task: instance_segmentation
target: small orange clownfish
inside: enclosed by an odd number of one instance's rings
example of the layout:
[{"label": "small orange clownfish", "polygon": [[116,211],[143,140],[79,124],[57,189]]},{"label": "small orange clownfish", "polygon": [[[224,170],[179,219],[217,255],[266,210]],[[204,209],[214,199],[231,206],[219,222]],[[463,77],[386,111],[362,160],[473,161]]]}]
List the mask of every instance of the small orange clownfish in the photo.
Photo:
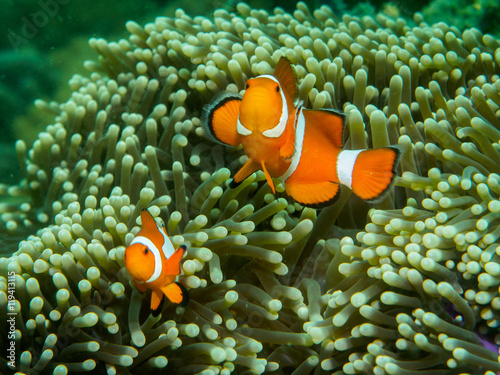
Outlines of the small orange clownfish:
[{"label": "small orange clownfish", "polygon": [[188,294],[183,285],[175,280],[180,273],[180,266],[181,260],[186,249],[186,245],[182,245],[176,250],[168,236],[164,226],[160,227],[158,226],[149,211],[145,209],[141,211],[142,229],[139,231],[125,251],[125,265],[139,291],[144,292],[148,289],[152,290],[151,301],[151,309],[155,317],[160,313],[165,295],[171,302],[185,306],[188,302]]},{"label": "small orange clownfish", "polygon": [[242,145],[248,160],[233,178],[233,185],[238,184],[257,170],[262,170],[271,189],[275,192],[272,177],[277,178],[284,182],[286,192],[296,201],[306,206],[318,207],[333,203],[339,192],[339,183],[348,186],[356,195],[369,202],[376,202],[382,199],[393,183],[400,152],[396,147],[388,147],[366,150],[343,150],[342,133],[345,121],[345,114],[329,109],[312,110],[304,108],[297,100],[298,91],[294,71],[288,59],[281,57],[272,75],[266,74],[247,80],[244,96],[224,92],[216,96],[203,110],[202,121],[205,132],[209,138],[227,145],[235,146]]}]

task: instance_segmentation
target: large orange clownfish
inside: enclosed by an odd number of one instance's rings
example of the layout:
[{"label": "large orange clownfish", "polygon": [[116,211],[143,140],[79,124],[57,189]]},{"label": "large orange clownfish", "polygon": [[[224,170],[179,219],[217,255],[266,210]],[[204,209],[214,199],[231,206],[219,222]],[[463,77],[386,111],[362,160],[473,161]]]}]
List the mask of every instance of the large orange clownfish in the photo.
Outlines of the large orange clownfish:
[{"label": "large orange clownfish", "polygon": [[180,265],[182,257],[186,249],[186,245],[182,245],[176,250],[168,236],[164,226],[159,227],[148,210],[142,210],[141,215],[142,227],[125,251],[125,265],[139,291],[144,292],[148,289],[152,291],[150,304],[153,315],[156,316],[160,313],[165,295],[173,303],[184,305],[188,304],[188,295],[186,290],[183,285],[176,281],[177,277],[180,273]]},{"label": "large orange clownfish", "polygon": [[208,137],[227,145],[235,146],[242,145],[248,160],[233,178],[233,185],[238,184],[257,170],[262,170],[274,194],[275,191],[272,177],[277,178],[284,182],[286,192],[296,201],[307,206],[324,206],[332,203],[339,192],[339,183],[348,186],[356,195],[369,202],[378,202],[390,188],[396,175],[395,170],[399,157],[399,150],[395,147],[388,147],[366,150],[343,150],[342,133],[345,121],[345,114],[329,109],[313,110],[304,108],[297,100],[298,91],[294,71],[288,59],[281,57],[272,75],[263,75],[247,80],[244,96],[224,92],[218,95],[203,109],[202,122]]}]

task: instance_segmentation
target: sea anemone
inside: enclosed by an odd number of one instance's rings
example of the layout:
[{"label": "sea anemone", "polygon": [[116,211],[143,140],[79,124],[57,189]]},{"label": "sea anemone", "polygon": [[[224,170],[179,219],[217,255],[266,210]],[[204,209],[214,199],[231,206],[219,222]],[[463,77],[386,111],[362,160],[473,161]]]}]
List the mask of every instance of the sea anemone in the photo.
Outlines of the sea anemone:
[{"label": "sea anemone", "polygon": [[[74,92],[66,103],[36,101],[37,108],[54,113],[55,118],[29,150],[21,140],[15,145],[25,178],[19,185],[0,188],[4,195],[31,197],[27,202],[3,204],[0,219],[5,234],[24,238],[11,256],[0,259],[0,302],[3,320],[15,316],[15,365],[18,372],[63,374],[79,371],[114,374],[167,368],[179,374],[210,373],[296,373],[451,374],[500,372],[498,357],[499,283],[499,170],[500,42],[474,29],[462,31],[442,23],[430,26],[416,13],[413,28],[401,18],[336,16],[325,5],[311,13],[301,1],[292,16],[277,8],[272,15],[239,2],[234,13],[218,9],[211,18],[189,16],[179,9],[173,18],[161,17],[143,27],[128,21],[129,39],[112,42],[92,38],[88,44],[99,54],[97,61],[85,61],[90,76],[75,75],[69,83]],[[257,172],[235,189],[229,188],[230,176],[247,160],[241,150],[216,145],[205,139],[199,119],[201,108],[219,91],[241,92],[248,77],[270,72],[283,54],[296,66],[300,97],[311,108],[333,108],[346,111],[345,147],[355,149],[399,144],[403,152],[398,189],[374,209],[343,191],[337,203],[320,211],[301,207],[285,195],[281,184],[273,196],[262,174]],[[137,218],[144,207],[163,220],[174,244],[190,243],[180,279],[192,298],[187,308],[167,304],[158,318],[149,314],[149,295],[137,292],[123,266],[124,249],[139,229]],[[0,369],[6,373],[10,359],[1,357]],[[1,351],[6,354],[10,344],[2,339]],[[10,334],[9,327],[0,329],[3,338]]]}]

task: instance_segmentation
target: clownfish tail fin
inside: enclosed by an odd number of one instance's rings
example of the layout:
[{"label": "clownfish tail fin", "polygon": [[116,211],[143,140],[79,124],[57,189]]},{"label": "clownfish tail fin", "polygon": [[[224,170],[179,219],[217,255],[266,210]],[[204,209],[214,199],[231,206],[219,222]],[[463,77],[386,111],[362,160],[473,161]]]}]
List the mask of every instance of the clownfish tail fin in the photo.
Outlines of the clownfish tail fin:
[{"label": "clownfish tail fin", "polygon": [[340,182],[350,187],[354,193],[369,203],[377,203],[383,199],[392,186],[396,175],[396,168],[398,164],[400,156],[400,150],[396,147],[384,147],[384,148],[365,150],[343,150],[339,155],[337,161],[337,171]]},{"label": "clownfish tail fin", "polygon": [[233,189],[238,187],[241,183],[242,182],[236,182],[233,178],[229,183],[229,188]]}]

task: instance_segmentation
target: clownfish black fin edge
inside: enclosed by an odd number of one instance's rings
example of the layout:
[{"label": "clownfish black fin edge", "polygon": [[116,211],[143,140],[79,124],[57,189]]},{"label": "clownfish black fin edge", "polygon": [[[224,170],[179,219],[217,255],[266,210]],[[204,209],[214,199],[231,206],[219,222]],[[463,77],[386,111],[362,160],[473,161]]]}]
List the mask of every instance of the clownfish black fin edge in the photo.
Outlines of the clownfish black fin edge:
[{"label": "clownfish black fin edge", "polygon": [[314,127],[320,130],[324,137],[332,142],[333,145],[340,148],[343,146],[343,140],[345,127],[347,118],[346,114],[334,109],[315,109],[317,110],[303,108],[303,112],[308,128]]},{"label": "clownfish black fin edge", "polygon": [[229,188],[233,189],[238,187],[244,180],[237,182],[236,182],[233,177],[229,183]]},{"label": "clownfish black fin edge", "polygon": [[374,204],[378,203],[384,200],[389,192],[392,188],[394,184],[397,174],[396,169],[399,163],[401,156],[401,151],[400,147],[396,146],[389,146],[383,148],[390,149],[395,153],[395,157],[392,168],[392,175],[390,183],[387,186],[379,195],[371,199],[364,199],[367,203]]},{"label": "clownfish black fin edge", "polygon": [[331,198],[325,201],[315,203],[311,204],[307,204],[298,201],[296,202],[306,207],[318,209],[321,209],[332,205],[337,202],[341,194],[340,191],[340,186],[337,182],[329,181],[332,183],[339,185],[339,189],[335,195]]},{"label": "clownfish black fin edge", "polygon": [[151,311],[151,314],[154,316],[152,317],[156,317],[161,313],[165,299],[165,296],[163,295],[161,300],[157,308]]},{"label": "clownfish black fin edge", "polygon": [[340,184],[332,181],[322,181],[324,182],[310,183],[294,183],[286,185],[285,182],[285,189],[288,195],[289,195],[298,203],[304,206],[314,208],[320,208],[333,204],[340,194]]},{"label": "clownfish black fin edge", "polygon": [[181,290],[183,299],[182,300],[179,304],[182,307],[186,307],[189,302],[189,295],[187,289],[179,282],[175,282],[177,285]]},{"label": "clownfish black fin edge", "polygon": [[[237,139],[239,136],[237,132],[237,124],[239,112],[239,103],[243,98],[238,94],[222,91],[215,95],[208,104],[203,107],[200,119],[206,137],[211,140],[223,145],[236,146],[238,145]],[[214,118],[216,114],[228,109],[226,116],[222,124],[214,124]],[[238,108],[232,108],[232,104],[237,104]],[[218,126],[222,127],[217,131]]]}]

